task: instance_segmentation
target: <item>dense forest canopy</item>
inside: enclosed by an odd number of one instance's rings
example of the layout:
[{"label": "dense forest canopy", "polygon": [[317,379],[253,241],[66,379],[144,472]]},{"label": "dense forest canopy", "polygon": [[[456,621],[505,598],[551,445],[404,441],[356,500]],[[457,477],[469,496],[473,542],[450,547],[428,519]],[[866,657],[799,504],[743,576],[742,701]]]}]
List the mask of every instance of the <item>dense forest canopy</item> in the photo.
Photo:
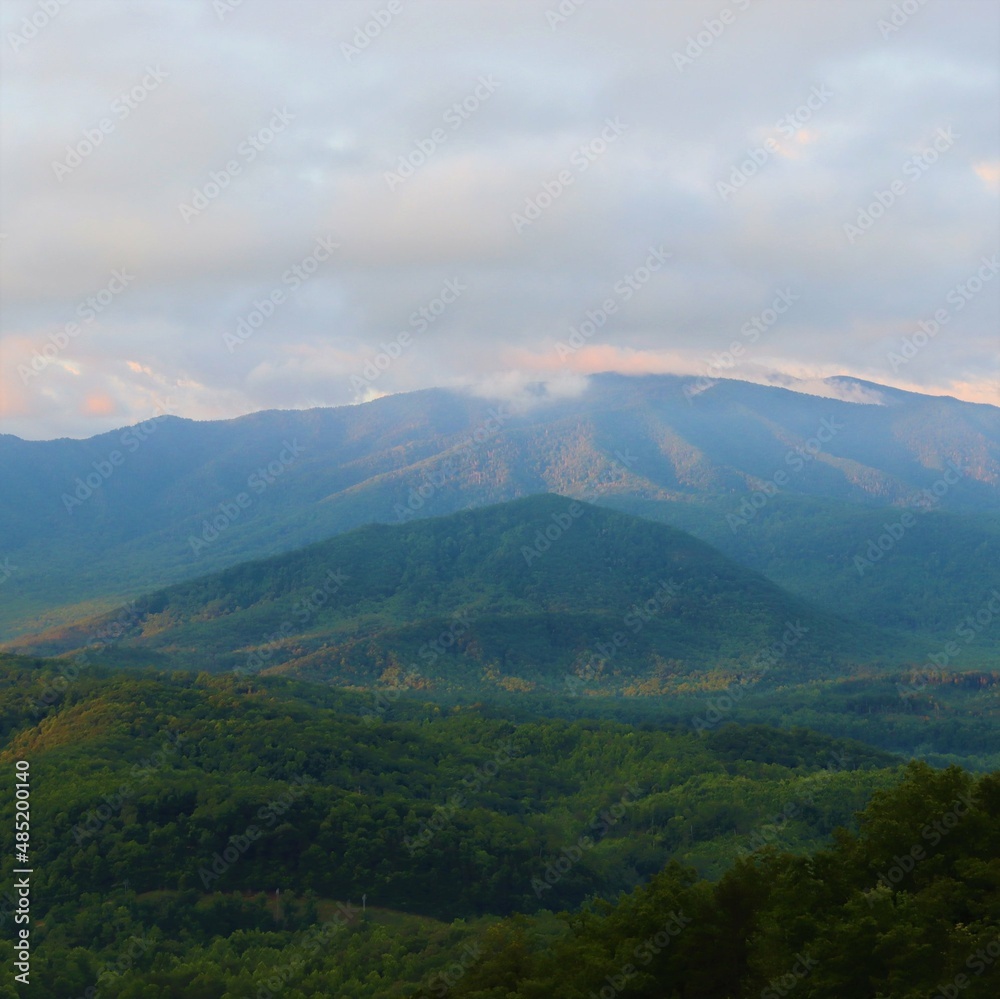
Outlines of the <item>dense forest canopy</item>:
[{"label": "dense forest canopy", "polygon": [[[591,719],[505,718],[500,708],[394,699],[379,711],[373,693],[343,691],[272,677],[93,670],[82,673],[52,705],[39,710],[40,696],[60,673],[58,662],[6,657],[0,675],[3,766],[30,759],[36,824],[33,889],[36,919],[31,995],[144,997],[254,995],[262,988],[291,997],[436,995],[584,999],[593,994],[722,999],[789,987],[802,996],[881,995],[912,999],[961,972],[967,957],[990,963],[967,968],[969,996],[990,996],[1000,883],[1000,789],[996,777],[911,765],[859,743],[799,730],[724,725],[700,736],[688,726]],[[0,919],[11,925],[12,877],[0,886]],[[6,800],[0,821],[12,822],[12,801]]]}]

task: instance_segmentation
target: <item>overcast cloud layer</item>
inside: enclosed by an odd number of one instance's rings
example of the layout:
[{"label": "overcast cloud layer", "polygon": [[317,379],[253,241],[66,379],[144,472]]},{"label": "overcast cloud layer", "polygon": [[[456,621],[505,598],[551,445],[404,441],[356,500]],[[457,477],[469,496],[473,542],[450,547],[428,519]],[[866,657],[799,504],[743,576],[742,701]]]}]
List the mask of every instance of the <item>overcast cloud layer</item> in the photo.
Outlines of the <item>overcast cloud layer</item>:
[{"label": "overcast cloud layer", "polygon": [[575,392],[590,371],[675,372],[777,381],[846,374],[907,388],[997,404],[998,254],[1000,5],[991,0],[820,0],[460,2],[349,2],[5,0],[1,8],[2,430],[30,438],[85,436],[168,412],[207,420],[262,409],[338,405],[426,386],[472,384],[507,393],[537,378]]}]

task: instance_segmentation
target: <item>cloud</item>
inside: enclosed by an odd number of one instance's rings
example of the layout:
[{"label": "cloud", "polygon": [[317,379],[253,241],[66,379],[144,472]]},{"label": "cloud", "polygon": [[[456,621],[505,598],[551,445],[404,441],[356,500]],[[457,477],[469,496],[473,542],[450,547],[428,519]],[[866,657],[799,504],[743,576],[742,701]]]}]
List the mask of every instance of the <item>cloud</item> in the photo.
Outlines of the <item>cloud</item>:
[{"label": "cloud", "polygon": [[[12,43],[37,5],[11,0],[0,6],[5,81],[0,91],[0,283],[0,416],[4,430],[28,437],[81,436],[149,417],[168,400],[172,413],[199,418],[233,416],[260,408],[343,404],[433,385],[494,385],[529,402],[535,381],[572,388],[599,370],[704,374],[712,359],[745,348],[722,375],[757,380],[791,378],[819,386],[833,374],[995,403],[1000,281],[988,281],[958,309],[949,299],[998,249],[998,10],[992,0],[924,6],[886,32],[893,4],[803,4],[798,0],[743,5],[719,36],[706,41],[703,22],[719,17],[716,0],[591,2],[553,24],[551,0],[408,3],[356,53],[344,52],[373,14],[370,3],[237,4],[221,13],[210,3],[98,0],[67,5],[33,37]],[[942,307],[950,314],[939,335],[895,369],[890,355]],[[616,308],[571,357],[559,358],[557,347],[610,299]],[[323,237],[337,241],[338,250],[297,283],[286,279]],[[788,289],[795,305],[751,339],[743,333]],[[71,322],[81,327],[40,371],[23,378],[18,370],[66,334]],[[84,319],[117,270],[135,277],[88,321]],[[653,247],[663,246],[670,260],[640,283],[635,277]],[[269,301],[276,306],[234,350],[228,340]],[[406,335],[408,343],[370,378],[363,373]],[[452,302],[438,302],[449,280],[465,288]]]},{"label": "cloud", "polygon": [[488,375],[478,380],[460,385],[462,389],[473,396],[506,402],[513,412],[522,413],[542,405],[558,400],[577,398],[585,392],[589,384],[589,378],[573,372],[559,373],[541,378],[527,371],[515,370]]},{"label": "cloud", "polygon": [[91,416],[106,416],[117,415],[118,407],[116,400],[110,395],[106,393],[94,393],[87,396],[84,402],[83,409],[84,414]]},{"label": "cloud", "polygon": [[974,171],[986,187],[993,192],[1000,192],[1000,162],[995,161],[993,162],[981,162],[973,165]]}]

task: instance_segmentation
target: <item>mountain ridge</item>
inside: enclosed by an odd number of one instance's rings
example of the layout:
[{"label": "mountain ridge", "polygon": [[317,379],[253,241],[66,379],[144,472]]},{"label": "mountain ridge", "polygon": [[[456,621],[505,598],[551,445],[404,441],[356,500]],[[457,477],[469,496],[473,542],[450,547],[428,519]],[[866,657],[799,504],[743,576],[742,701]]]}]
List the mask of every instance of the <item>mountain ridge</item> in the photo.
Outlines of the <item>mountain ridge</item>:
[{"label": "mountain ridge", "polygon": [[[6,436],[0,445],[0,552],[18,569],[6,579],[0,633],[8,637],[79,617],[81,602],[115,603],[147,589],[298,547],[372,521],[392,523],[547,491],[601,503],[657,502],[666,514],[732,498],[734,508],[763,489],[772,510],[793,497],[812,497],[847,509],[900,509],[913,504],[946,473],[948,460],[967,470],[939,499],[942,514],[993,520],[1000,514],[1000,409],[904,392],[895,406],[870,406],[725,379],[693,397],[684,396],[693,381],[679,376],[595,376],[580,396],[545,400],[524,408],[451,390],[424,390],[339,409],[273,410],[208,424],[171,417],[82,441],[28,442]],[[221,528],[210,543],[193,551],[191,542],[222,516]],[[840,428],[826,442],[813,438],[825,419]],[[956,558],[978,551],[982,542],[960,538]],[[681,525],[712,541],[709,519],[703,525]],[[286,463],[278,458],[291,444],[301,449]],[[809,594],[810,580],[793,580],[801,594]],[[865,604],[878,596],[863,580]],[[749,565],[750,554],[734,549],[730,554]],[[788,541],[809,524],[789,525]],[[992,534],[983,520],[979,538]]]}]

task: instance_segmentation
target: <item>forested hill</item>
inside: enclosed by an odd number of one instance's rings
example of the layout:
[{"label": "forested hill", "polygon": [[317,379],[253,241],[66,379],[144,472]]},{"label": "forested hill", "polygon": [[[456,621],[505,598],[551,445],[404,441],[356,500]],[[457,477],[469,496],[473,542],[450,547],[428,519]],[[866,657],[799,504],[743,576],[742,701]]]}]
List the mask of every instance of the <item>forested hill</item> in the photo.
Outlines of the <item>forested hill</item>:
[{"label": "forested hill", "polygon": [[[599,995],[634,999],[900,999],[996,999],[1000,987],[1000,774],[974,780],[956,768],[941,773],[913,764],[903,785],[876,796],[861,816],[857,834],[840,831],[833,846],[802,858],[767,850],[739,863],[712,887],[673,864],[631,894],[556,921],[512,919],[483,932],[479,956],[450,979],[452,999],[582,999]],[[440,975],[418,993],[419,999],[440,995]]]},{"label": "forested hill", "polygon": [[245,564],[141,598],[120,613],[53,630],[19,645],[43,655],[83,648],[94,635],[114,634],[115,654],[201,669],[280,669],[340,683],[366,683],[409,675],[418,686],[496,684],[507,689],[565,690],[568,677],[585,686],[614,692],[710,666],[755,676],[779,667],[808,671],[854,659],[869,660],[904,648],[871,628],[851,626],[790,595],[691,536],[664,525],[557,496],[542,496],[394,526],[370,525],[294,552]]},{"label": "forested hill", "polygon": [[[337,691],[279,678],[111,672],[93,665],[67,681],[64,662],[0,658],[0,767],[28,759],[32,792],[32,985],[28,992],[0,982],[0,997],[112,995],[119,999],[283,995],[296,999],[340,994],[355,999],[403,999],[411,995],[582,999],[620,982],[614,994],[633,999],[748,999],[779,985],[806,999],[923,999],[964,973],[970,999],[995,996],[1000,915],[1000,781],[899,763],[867,746],[798,730],[725,727],[703,736],[673,727],[546,719],[512,722],[481,706],[458,708]],[[0,964],[12,966],[13,877],[8,866],[0,878]],[[0,801],[0,822],[13,828],[14,799]]]},{"label": "forested hill", "polygon": [[[577,906],[589,895],[628,890],[676,857],[706,873],[720,873],[736,856],[771,842],[799,850],[820,844],[878,789],[900,777],[894,758],[862,745],[799,731],[724,730],[700,738],[691,729],[538,719],[515,724],[480,708],[453,709],[403,699],[387,704],[371,694],[352,694],[275,678],[110,672],[92,665],[67,683],[61,662],[0,658],[0,766],[21,758],[30,762],[32,841],[33,995],[78,997],[138,939],[130,974],[100,984],[116,997],[255,995],[261,970],[287,967],[303,934],[366,894],[375,923],[353,920],[305,966],[297,997],[329,994],[335,984],[351,997],[405,995],[398,985],[421,977],[404,959],[407,951],[427,949],[420,967],[443,967],[451,961],[450,943],[468,936],[469,928],[434,923]],[[8,864],[0,879],[0,962],[9,967],[11,908],[5,903],[13,881]],[[548,873],[584,834],[594,843],[568,873]],[[0,803],[0,820],[12,829],[14,800],[7,794]],[[274,889],[281,889],[284,920],[276,920]],[[395,924],[399,939],[375,951]]]}]

